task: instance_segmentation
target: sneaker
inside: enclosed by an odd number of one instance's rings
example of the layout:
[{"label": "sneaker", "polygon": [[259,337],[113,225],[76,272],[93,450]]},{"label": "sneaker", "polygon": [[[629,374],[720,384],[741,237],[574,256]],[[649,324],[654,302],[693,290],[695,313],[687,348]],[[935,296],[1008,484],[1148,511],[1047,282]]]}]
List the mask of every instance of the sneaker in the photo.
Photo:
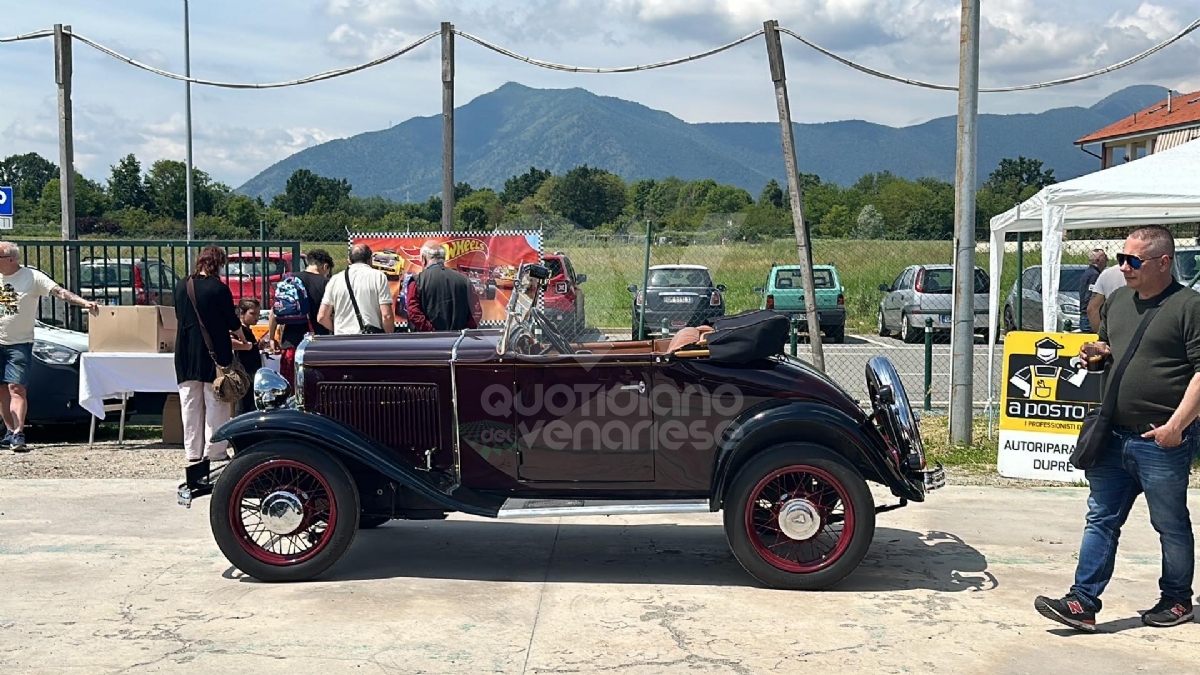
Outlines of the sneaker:
[{"label": "sneaker", "polygon": [[1170,627],[1195,620],[1192,604],[1172,600],[1161,599],[1154,607],[1142,614],[1142,620],[1145,625],[1155,627]]},{"label": "sneaker", "polygon": [[1038,596],[1034,603],[1035,608],[1042,616],[1083,632],[1096,632],[1095,612],[1087,610],[1080,599],[1074,595],[1068,595],[1059,600]]},{"label": "sneaker", "polygon": [[0,449],[8,449],[12,447],[12,442],[13,432],[8,430],[7,429],[3,439],[0,439]]},{"label": "sneaker", "polygon": [[13,452],[20,453],[28,452],[28,450],[23,432],[12,433],[10,437],[10,447]]}]

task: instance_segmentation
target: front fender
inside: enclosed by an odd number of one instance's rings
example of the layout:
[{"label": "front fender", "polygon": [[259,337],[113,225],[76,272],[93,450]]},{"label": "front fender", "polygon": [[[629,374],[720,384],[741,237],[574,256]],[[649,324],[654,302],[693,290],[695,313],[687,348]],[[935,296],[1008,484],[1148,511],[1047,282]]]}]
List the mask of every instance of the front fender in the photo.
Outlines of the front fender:
[{"label": "front fender", "polygon": [[451,510],[486,517],[495,517],[503,501],[479,494],[461,485],[448,494],[436,486],[433,481],[396,459],[389,449],[351,427],[321,415],[290,409],[282,409],[238,416],[218,429],[211,439],[215,442],[228,441],[237,450],[243,450],[260,441],[285,439],[346,456],[412,490],[418,495]]},{"label": "front fender", "polygon": [[869,421],[860,424],[846,413],[826,404],[809,401],[772,400],[746,410],[730,424],[723,435],[715,461],[710,501],[714,510],[721,508],[725,493],[737,472],[748,459],[776,444],[795,441],[815,443],[827,447],[845,457],[865,478],[887,485],[895,496],[913,501],[924,501],[924,487],[907,480],[889,456],[882,439],[870,431]]}]

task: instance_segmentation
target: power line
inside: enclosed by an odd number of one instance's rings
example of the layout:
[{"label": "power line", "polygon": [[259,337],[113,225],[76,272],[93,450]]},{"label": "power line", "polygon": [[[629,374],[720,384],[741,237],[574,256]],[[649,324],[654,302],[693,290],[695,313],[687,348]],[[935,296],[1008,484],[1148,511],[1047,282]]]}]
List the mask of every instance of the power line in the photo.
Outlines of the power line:
[{"label": "power line", "polygon": [[53,30],[49,29],[29,33],[5,38],[0,38],[0,43],[5,43],[16,42],[35,39],[48,37],[52,37],[54,35]]},{"label": "power line", "polygon": [[503,55],[538,67],[559,71],[595,74],[606,74],[636,72],[668,67],[699,60],[723,52],[764,34],[761,29],[755,32],[716,48],[698,54],[651,64],[609,68],[574,66],[544,61],[521,55],[465,32],[454,30],[457,35]]},{"label": "power line", "polygon": [[[1087,73],[1044,82],[1014,86],[978,89],[982,93],[998,93],[1033,90],[1061,85],[1080,81],[1118,70],[1138,62],[1160,51],[1200,28],[1200,19],[1197,19],[1179,33],[1141,53],[1118,63]],[[957,91],[957,86],[936,84],[893,75],[853,62],[818,45],[790,30],[780,27],[780,32],[788,34],[805,45],[834,60],[858,71],[880,78],[913,86],[944,91]]]}]

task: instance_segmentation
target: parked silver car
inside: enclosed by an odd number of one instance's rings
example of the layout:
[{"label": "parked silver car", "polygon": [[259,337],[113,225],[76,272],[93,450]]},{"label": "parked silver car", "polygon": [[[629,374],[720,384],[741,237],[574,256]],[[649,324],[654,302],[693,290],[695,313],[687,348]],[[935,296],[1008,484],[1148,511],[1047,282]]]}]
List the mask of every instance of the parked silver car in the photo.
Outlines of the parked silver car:
[{"label": "parked silver car", "polygon": [[[934,332],[948,333],[952,327],[951,316],[953,301],[953,266],[946,264],[908,266],[902,271],[891,285],[883,284],[878,288],[886,294],[881,301],[878,316],[878,332],[880,336],[890,336],[896,331],[907,344],[922,341],[926,319],[931,318]],[[974,328],[976,333],[986,333],[988,324],[989,276],[982,268],[976,267],[974,271]]]},{"label": "parked silver car", "polygon": [[105,259],[88,259],[80,263],[80,296],[103,305],[174,305],[174,291],[179,279],[172,268],[160,259],[109,258]]},{"label": "parked silver car", "polygon": [[[1003,311],[1003,327],[1005,333],[1018,329],[1016,318],[1016,296],[1019,285],[1022,290],[1022,306],[1020,330],[1031,331],[1043,331],[1043,319],[1042,266],[1036,265],[1025,269],[1020,278],[1019,284],[1015,282],[1007,297]],[[1061,265],[1058,299],[1058,317],[1055,332],[1065,332],[1068,320],[1072,331],[1078,331],[1080,324],[1079,290],[1086,265]]]},{"label": "parked silver car", "polygon": [[[1180,283],[1200,292],[1200,279],[1196,279],[1200,271],[1200,247],[1176,248],[1173,268],[1176,277]],[[1191,283],[1196,280],[1195,285]]]}]

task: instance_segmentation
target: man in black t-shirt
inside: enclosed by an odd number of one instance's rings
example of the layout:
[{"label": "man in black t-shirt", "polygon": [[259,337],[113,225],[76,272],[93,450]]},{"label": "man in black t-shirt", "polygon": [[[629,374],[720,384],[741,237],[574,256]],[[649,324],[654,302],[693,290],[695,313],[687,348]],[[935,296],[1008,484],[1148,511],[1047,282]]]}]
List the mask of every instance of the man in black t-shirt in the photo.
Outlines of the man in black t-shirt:
[{"label": "man in black t-shirt", "polygon": [[305,323],[287,324],[283,325],[281,337],[277,335],[278,324],[273,312],[270,317],[267,335],[270,337],[269,345],[271,350],[280,354],[280,374],[290,382],[294,382],[294,364],[295,350],[310,331],[317,335],[326,335],[330,332],[317,321],[317,315],[324,296],[327,283],[333,271],[333,260],[331,255],[323,249],[314,249],[307,253],[307,269],[293,275],[300,280],[307,292],[309,303],[309,321]]}]

